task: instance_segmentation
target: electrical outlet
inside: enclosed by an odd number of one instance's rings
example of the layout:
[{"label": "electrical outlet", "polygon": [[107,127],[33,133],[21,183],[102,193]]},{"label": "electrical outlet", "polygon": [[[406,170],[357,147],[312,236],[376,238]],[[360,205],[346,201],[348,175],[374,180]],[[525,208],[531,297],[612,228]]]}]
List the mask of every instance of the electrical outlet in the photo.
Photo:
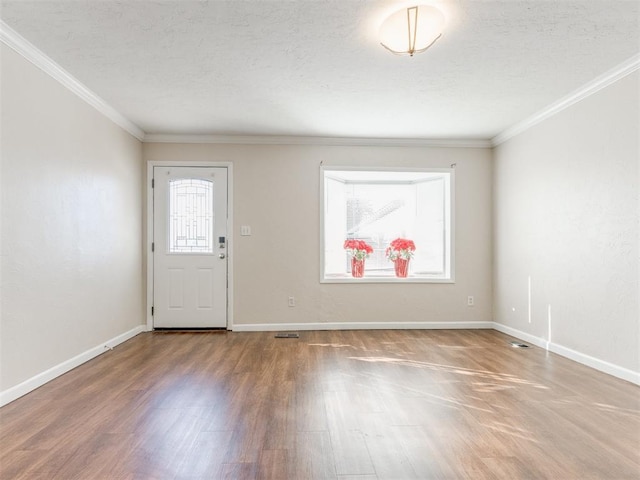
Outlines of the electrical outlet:
[{"label": "electrical outlet", "polygon": [[251,234],[251,227],[247,225],[242,225],[241,228],[241,233],[240,231],[241,236],[250,236]]},{"label": "electrical outlet", "polygon": [[468,296],[467,301],[467,305],[470,306],[474,306],[474,297],[472,296]]},{"label": "electrical outlet", "polygon": [[295,298],[296,297],[290,296],[288,298],[288,306],[291,307],[295,307],[296,303],[295,302]]}]

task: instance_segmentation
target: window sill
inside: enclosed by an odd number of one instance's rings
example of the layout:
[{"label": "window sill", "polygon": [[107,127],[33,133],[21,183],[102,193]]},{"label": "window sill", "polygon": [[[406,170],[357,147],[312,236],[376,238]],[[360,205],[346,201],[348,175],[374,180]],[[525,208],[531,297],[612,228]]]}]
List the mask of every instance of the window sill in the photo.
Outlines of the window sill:
[{"label": "window sill", "polygon": [[367,284],[378,283],[390,283],[388,284],[398,283],[402,284],[409,283],[439,283],[452,284],[456,282],[453,278],[435,277],[411,275],[405,278],[401,278],[393,276],[374,276],[372,275],[356,278],[349,276],[327,276],[320,279],[320,283],[337,283],[354,284],[363,283]]}]

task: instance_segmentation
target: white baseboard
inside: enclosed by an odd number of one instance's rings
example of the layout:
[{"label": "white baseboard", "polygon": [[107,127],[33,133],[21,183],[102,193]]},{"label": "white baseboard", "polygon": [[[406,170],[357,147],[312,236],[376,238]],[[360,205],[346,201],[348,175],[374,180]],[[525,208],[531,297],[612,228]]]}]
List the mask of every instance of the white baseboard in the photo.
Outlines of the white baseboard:
[{"label": "white baseboard", "polygon": [[541,338],[499,323],[493,322],[493,329],[514,337],[526,342],[545,349],[548,349],[549,342]]},{"label": "white baseboard", "polygon": [[146,325],[140,325],[99,345],[53,367],[19,384],[4,391],[0,392],[0,407],[5,405],[30,392],[59,376],[73,369],[137,335],[146,330]]},{"label": "white baseboard", "polygon": [[233,324],[232,330],[238,332],[284,331],[303,330],[301,331],[318,330],[371,330],[390,329],[388,330],[401,329],[489,329],[493,328],[493,322],[332,322],[330,323],[293,323],[271,324]]},{"label": "white baseboard", "polygon": [[493,322],[493,328],[496,330],[537,346],[587,366],[608,374],[635,384],[640,386],[640,372],[636,372],[568,348],[541,338],[499,323]]}]

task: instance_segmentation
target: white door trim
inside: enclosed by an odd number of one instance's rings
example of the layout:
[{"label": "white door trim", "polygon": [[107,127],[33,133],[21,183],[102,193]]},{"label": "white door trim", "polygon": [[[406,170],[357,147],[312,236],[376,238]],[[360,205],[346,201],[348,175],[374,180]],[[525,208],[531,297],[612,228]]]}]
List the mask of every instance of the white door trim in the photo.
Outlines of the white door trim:
[{"label": "white door trim", "polygon": [[233,247],[234,243],[233,218],[233,162],[208,162],[204,161],[196,162],[174,161],[147,161],[146,188],[146,232],[144,249],[145,253],[146,269],[146,323],[147,331],[153,331],[153,317],[151,313],[153,302],[153,280],[154,276],[153,265],[153,254],[151,247],[153,236],[153,191],[151,184],[153,177],[153,167],[227,167],[228,220],[227,241],[228,268],[227,287],[227,330],[233,330],[233,266],[234,252]]}]

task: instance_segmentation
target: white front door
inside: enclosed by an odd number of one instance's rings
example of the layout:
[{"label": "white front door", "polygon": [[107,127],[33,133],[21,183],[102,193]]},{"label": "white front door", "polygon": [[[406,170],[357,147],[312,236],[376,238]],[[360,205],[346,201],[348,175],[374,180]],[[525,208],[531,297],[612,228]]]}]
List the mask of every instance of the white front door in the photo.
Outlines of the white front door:
[{"label": "white front door", "polygon": [[153,328],[227,328],[227,169],[223,167],[153,167],[153,245]]}]

